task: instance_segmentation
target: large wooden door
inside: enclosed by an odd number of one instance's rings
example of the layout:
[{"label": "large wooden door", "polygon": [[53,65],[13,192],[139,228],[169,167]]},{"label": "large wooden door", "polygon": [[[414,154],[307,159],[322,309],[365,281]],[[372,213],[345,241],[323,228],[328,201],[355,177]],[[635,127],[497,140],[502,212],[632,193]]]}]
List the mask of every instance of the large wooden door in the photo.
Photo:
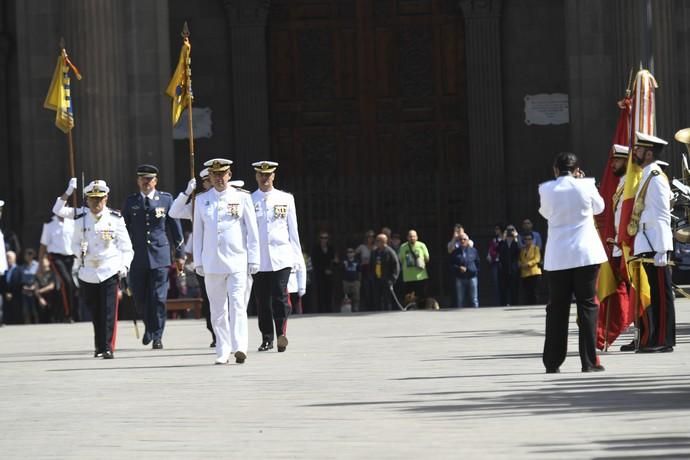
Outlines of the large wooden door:
[{"label": "large wooden door", "polygon": [[470,224],[471,217],[462,212],[470,198],[467,162],[464,43],[463,21],[455,0],[272,0],[269,22],[269,51],[272,157],[281,163],[277,186],[295,193],[305,247],[310,247],[317,231],[327,228],[341,245],[353,243],[368,228],[390,227],[404,236],[409,228],[417,228],[421,240],[428,244],[439,265],[445,269],[444,245],[456,220]]}]

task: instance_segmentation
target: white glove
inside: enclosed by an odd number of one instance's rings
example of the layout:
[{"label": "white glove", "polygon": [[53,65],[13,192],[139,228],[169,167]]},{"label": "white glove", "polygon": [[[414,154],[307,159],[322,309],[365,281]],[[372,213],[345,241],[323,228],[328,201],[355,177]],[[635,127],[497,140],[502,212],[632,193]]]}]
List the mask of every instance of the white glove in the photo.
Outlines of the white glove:
[{"label": "white glove", "polygon": [[259,265],[250,263],[249,265],[248,263],[248,272],[251,276],[252,275],[256,274],[259,270]]},{"label": "white glove", "polygon": [[199,275],[203,277],[204,275],[205,277],[203,266],[200,265],[195,267],[195,272]]},{"label": "white glove", "polygon": [[306,289],[299,289],[298,292],[299,297],[303,297],[306,293]]},{"label": "white glove", "polygon": [[73,193],[77,186],[77,179],[74,177],[69,180],[67,188],[65,191],[65,195],[70,195]]},{"label": "white glove", "polygon": [[658,267],[663,267],[667,266],[668,263],[667,258],[667,253],[665,252],[657,252],[654,257],[654,265]]},{"label": "white glove", "polygon": [[118,272],[118,276],[121,280],[122,279],[126,278],[127,274],[128,271],[126,267],[122,267]]},{"label": "white glove", "polygon": [[190,179],[187,185],[187,187],[185,191],[185,195],[189,196],[193,192],[196,187],[196,180],[197,179],[193,178],[191,179]]}]

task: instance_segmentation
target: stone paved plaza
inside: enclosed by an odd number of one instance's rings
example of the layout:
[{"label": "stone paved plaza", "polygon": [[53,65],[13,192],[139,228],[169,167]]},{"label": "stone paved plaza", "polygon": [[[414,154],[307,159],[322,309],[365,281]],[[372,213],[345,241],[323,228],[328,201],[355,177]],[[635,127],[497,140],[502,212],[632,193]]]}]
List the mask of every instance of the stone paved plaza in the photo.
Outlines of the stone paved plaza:
[{"label": "stone paved plaza", "polygon": [[[230,459],[435,458],[690,458],[690,300],[677,301],[679,343],[674,353],[653,355],[627,354],[614,351],[602,355],[605,373],[581,373],[576,350],[577,339],[574,318],[571,324],[570,352],[560,374],[546,375],[541,364],[544,306],[292,317],[289,327],[290,344],[286,353],[258,353],[259,332],[250,334],[250,352],[245,365],[214,366],[209,337],[202,320],[169,320],[164,339],[165,350],[155,351],[137,342],[131,322],[120,322],[115,360],[92,359],[92,327],[87,323],[0,327],[0,457],[9,458],[226,458]],[[258,331],[255,318],[250,318],[250,332]],[[620,343],[630,341],[630,335],[622,336]]]}]

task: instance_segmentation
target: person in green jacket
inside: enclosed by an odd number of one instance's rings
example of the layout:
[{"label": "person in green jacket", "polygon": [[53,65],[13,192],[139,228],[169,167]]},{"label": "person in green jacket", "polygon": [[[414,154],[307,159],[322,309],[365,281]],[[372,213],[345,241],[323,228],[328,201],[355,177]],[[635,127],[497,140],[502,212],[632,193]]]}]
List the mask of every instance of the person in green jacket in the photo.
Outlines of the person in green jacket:
[{"label": "person in green jacket", "polygon": [[429,277],[427,267],[429,260],[429,253],[426,245],[422,242],[418,240],[418,236],[416,230],[410,229],[407,235],[407,242],[401,245],[398,255],[401,263],[406,304],[413,300],[412,299],[416,300],[418,306],[423,306],[427,295],[427,281]]}]

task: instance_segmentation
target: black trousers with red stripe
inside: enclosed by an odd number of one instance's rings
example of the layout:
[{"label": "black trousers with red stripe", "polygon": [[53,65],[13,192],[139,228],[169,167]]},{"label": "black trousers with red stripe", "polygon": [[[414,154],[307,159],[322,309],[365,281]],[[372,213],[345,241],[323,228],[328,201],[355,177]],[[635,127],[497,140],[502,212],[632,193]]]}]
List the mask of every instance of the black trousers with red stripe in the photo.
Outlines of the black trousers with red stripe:
[{"label": "black trousers with red stripe", "polygon": [[91,313],[94,331],[95,352],[113,351],[115,347],[117,315],[118,305],[118,297],[119,279],[117,274],[99,283],[90,283],[80,280],[80,292],[83,297],[86,306]]},{"label": "black trousers with red stripe", "polygon": [[671,267],[658,267],[651,264],[644,264],[644,268],[648,278],[651,294],[651,303],[639,320],[640,330],[640,348],[675,346],[676,340],[676,331],[674,297],[671,279]]},{"label": "black trousers with red stripe", "polygon": [[259,328],[261,332],[263,341],[272,342],[274,339],[274,323],[275,325],[275,334],[280,335],[285,335],[290,308],[288,301],[287,285],[291,270],[290,266],[274,272],[259,272],[253,275],[253,291],[256,299]]}]

